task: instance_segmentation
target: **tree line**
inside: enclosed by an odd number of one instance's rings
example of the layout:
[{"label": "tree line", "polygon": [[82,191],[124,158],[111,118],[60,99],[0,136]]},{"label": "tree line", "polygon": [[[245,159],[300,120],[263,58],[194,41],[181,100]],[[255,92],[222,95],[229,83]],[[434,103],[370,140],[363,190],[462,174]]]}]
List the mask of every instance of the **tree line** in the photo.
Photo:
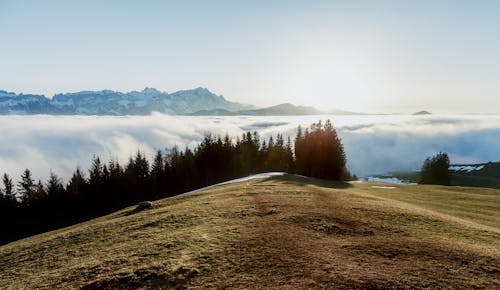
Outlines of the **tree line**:
[{"label": "tree line", "polygon": [[262,139],[257,132],[247,132],[236,138],[207,134],[194,149],[187,148],[180,150],[177,146],[167,150],[158,150],[151,161],[140,150],[123,165],[116,160],[105,162],[95,155],[87,172],[77,167],[66,184],[57,174],[51,172],[47,181],[35,181],[30,170],[26,169],[22,174],[19,182],[15,185],[8,174],[3,174],[0,190],[1,243],[5,243],[22,237],[54,229],[97,217],[144,200],[154,200],[172,196],[205,186],[261,172],[280,171],[333,180],[342,180],[350,177],[345,167],[346,159],[342,143],[330,121],[323,122],[319,121],[304,129],[299,127],[294,142],[280,134],[270,137],[266,140]]}]

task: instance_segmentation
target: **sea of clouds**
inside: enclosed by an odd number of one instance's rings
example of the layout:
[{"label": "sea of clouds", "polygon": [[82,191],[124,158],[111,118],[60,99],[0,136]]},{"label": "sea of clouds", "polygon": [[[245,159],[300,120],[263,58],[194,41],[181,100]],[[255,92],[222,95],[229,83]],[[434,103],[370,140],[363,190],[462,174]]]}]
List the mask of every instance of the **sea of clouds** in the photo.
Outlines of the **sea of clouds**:
[{"label": "sea of clouds", "polygon": [[67,180],[77,166],[87,169],[93,156],[98,154],[103,160],[116,159],[122,163],[126,162],[130,156],[141,150],[151,159],[157,149],[171,148],[174,144],[181,148],[194,146],[208,133],[236,136],[246,131],[258,131],[262,137],[266,138],[272,134],[282,133],[286,136],[295,136],[297,126],[306,127],[319,120],[331,119],[343,141],[348,161],[348,168],[359,176],[367,176],[403,170],[418,170],[425,158],[440,151],[448,152],[452,162],[456,164],[500,161],[500,115],[489,115],[441,116],[437,115],[425,116],[389,115],[265,117],[251,116],[205,117],[171,116],[155,113],[148,116],[50,116],[43,115],[25,116],[0,116],[0,173],[7,173],[17,180],[24,169],[29,168],[37,179],[45,180],[50,170]]}]

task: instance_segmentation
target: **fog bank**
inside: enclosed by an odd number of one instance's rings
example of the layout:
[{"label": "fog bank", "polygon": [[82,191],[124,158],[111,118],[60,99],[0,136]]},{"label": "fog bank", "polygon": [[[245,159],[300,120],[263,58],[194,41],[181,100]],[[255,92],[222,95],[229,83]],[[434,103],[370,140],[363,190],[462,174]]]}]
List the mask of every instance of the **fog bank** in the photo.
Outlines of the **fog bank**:
[{"label": "fog bank", "polygon": [[123,163],[139,149],[152,159],[155,150],[169,148],[177,144],[180,148],[195,146],[206,133],[238,135],[248,130],[256,130],[264,137],[280,132],[287,136],[294,136],[298,125],[306,127],[320,119],[331,119],[344,143],[349,169],[354,173],[360,176],[385,173],[398,170],[417,170],[426,157],[440,151],[449,152],[452,163],[476,163],[500,160],[500,116],[402,116],[398,115],[257,117],[247,116],[205,117],[171,116],[159,114],[153,114],[149,116],[47,116],[43,115],[27,116],[0,116],[0,173],[8,172],[16,181],[25,168],[32,170],[35,178],[45,180],[50,170],[67,179],[78,165],[86,171],[93,155],[98,155],[105,160],[113,158]]}]

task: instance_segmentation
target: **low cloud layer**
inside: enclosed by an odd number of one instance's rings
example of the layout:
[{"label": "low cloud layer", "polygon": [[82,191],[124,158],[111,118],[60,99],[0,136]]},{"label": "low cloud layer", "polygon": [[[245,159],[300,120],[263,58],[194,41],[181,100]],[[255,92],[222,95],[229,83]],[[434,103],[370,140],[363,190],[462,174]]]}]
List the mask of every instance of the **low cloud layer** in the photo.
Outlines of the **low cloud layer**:
[{"label": "low cloud layer", "polygon": [[35,177],[45,180],[50,170],[67,179],[78,165],[86,170],[93,155],[99,155],[105,160],[113,158],[123,163],[139,149],[152,158],[155,150],[169,148],[176,145],[182,148],[186,146],[193,147],[199,142],[205,133],[239,135],[246,130],[256,130],[264,137],[280,132],[287,136],[294,137],[298,124],[306,127],[317,120],[330,118],[337,128],[346,150],[349,170],[360,176],[366,176],[400,170],[418,170],[424,158],[440,151],[448,152],[453,163],[475,163],[500,160],[500,116],[359,116],[253,117],[249,116],[235,117],[201,117],[171,116],[155,114],[148,116],[113,117],[75,116],[0,116],[0,134],[2,143],[0,147],[0,173],[8,172],[16,181],[25,168],[31,169]]}]

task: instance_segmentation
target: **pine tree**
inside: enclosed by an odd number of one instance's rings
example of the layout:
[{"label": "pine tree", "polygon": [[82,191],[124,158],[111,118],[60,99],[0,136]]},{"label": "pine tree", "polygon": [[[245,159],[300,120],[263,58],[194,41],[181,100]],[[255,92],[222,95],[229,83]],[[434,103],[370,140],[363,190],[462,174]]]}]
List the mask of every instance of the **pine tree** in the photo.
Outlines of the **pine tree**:
[{"label": "pine tree", "polygon": [[161,150],[157,150],[153,163],[151,170],[151,174],[153,181],[153,185],[156,197],[158,197],[162,196],[166,194],[166,190],[165,169],[165,160],[164,158]]},{"label": "pine tree", "polygon": [[291,140],[289,136],[287,138],[287,142],[285,148],[285,157],[286,167],[285,171],[289,173],[291,173],[295,172],[295,168],[293,152],[291,142]]},{"label": "pine tree", "polygon": [[335,129],[328,119],[324,124],[320,121],[311,125],[310,130],[306,129],[304,134],[299,126],[295,143],[295,153],[297,168],[297,172],[304,175],[325,179],[338,180],[342,180],[345,172],[346,158],[342,143]]},{"label": "pine tree", "polygon": [[35,189],[33,195],[33,200],[32,202],[42,201],[46,199],[47,195],[47,191],[46,191],[44,186],[41,180],[38,180],[37,184],[35,185]]},{"label": "pine tree", "polygon": [[422,166],[421,173],[421,179],[419,183],[424,184],[451,185],[451,178],[449,170],[450,160],[448,154],[443,152],[441,152],[433,156],[426,158]]},{"label": "pine tree", "polygon": [[24,205],[29,205],[31,199],[32,200],[33,200],[35,189],[36,191],[36,186],[32,177],[31,171],[29,169],[25,169],[25,170],[21,176],[21,181],[19,181],[18,186],[18,192],[20,195],[21,200]]},{"label": "pine tree", "polygon": [[6,199],[12,201],[16,201],[15,194],[14,190],[13,185],[12,179],[10,178],[8,174],[4,173],[3,177],[2,178],[3,187],[3,191],[2,191]]},{"label": "pine tree", "polygon": [[88,185],[87,181],[84,176],[84,175],[80,169],[81,168],[77,168],[73,174],[66,188],[66,190],[70,196],[76,197],[84,194],[87,185]]},{"label": "pine tree", "polygon": [[94,156],[91,167],[89,171],[89,182],[90,186],[94,187],[94,188],[102,186],[103,180],[104,182],[103,164],[102,164],[100,159],[98,156]]},{"label": "pine tree", "polygon": [[305,167],[304,163],[305,159],[305,154],[303,144],[303,139],[304,137],[302,128],[299,124],[297,131],[297,132],[294,143],[294,151],[295,162],[296,160],[295,168],[296,172],[302,173],[303,175],[305,171]]},{"label": "pine tree", "polygon": [[59,198],[63,196],[65,192],[64,187],[62,181],[55,173],[51,172],[50,171],[49,177],[47,181],[46,187],[47,189],[47,195],[52,198]]},{"label": "pine tree", "polygon": [[134,166],[135,172],[138,178],[141,180],[147,179],[149,175],[149,163],[146,158],[144,154],[140,151],[137,151],[134,161]]}]

